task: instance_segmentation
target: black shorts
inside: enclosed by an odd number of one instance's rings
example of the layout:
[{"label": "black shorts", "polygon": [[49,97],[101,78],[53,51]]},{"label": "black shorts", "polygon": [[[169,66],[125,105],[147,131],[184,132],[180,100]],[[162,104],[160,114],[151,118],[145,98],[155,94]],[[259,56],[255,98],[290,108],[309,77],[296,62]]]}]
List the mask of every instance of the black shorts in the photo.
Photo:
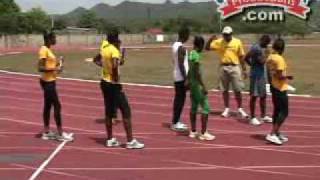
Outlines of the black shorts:
[{"label": "black shorts", "polygon": [[120,109],[123,117],[127,119],[131,118],[131,110],[126,96],[124,92],[123,93],[122,85],[120,84],[115,84],[107,82],[103,80],[101,80],[100,86],[103,94],[105,107],[105,114],[108,118],[112,119],[118,108]]}]

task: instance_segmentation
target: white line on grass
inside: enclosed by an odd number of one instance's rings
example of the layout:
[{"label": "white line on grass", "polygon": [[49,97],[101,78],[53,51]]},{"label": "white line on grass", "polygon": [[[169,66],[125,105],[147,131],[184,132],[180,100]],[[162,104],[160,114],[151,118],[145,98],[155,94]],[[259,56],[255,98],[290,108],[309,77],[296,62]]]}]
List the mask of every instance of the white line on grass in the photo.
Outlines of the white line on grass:
[{"label": "white line on grass", "polygon": [[[69,141],[63,141],[60,145],[59,144],[53,153],[40,165],[40,166],[32,175],[29,179],[30,180],[35,180],[46,167],[54,158],[63,148],[68,142]],[[73,135],[72,132],[69,136],[70,137],[74,136]]]}]

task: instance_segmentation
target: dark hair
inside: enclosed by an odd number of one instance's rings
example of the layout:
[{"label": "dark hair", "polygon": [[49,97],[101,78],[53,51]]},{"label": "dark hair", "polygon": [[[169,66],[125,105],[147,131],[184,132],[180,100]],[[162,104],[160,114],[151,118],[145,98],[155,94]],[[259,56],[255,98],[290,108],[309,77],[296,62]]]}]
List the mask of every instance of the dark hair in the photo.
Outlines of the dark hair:
[{"label": "dark hair", "polygon": [[268,44],[270,44],[271,40],[271,39],[270,35],[265,34],[261,36],[260,41],[265,42]]},{"label": "dark hair", "polygon": [[107,33],[107,39],[109,42],[109,43],[113,44],[117,44],[119,41],[119,31],[116,29],[112,30]]},{"label": "dark hair", "polygon": [[187,41],[190,35],[190,29],[188,27],[184,26],[180,28],[178,33],[179,39],[179,40],[186,41]]},{"label": "dark hair", "polygon": [[202,51],[204,47],[205,43],[205,41],[203,37],[201,36],[195,36],[194,41],[194,48],[200,51]]},{"label": "dark hair", "polygon": [[285,41],[283,39],[279,38],[280,39],[276,39],[273,44],[272,48],[280,54],[284,54],[283,53],[285,49]]},{"label": "dark hair", "polygon": [[43,37],[45,42],[51,39],[56,37],[55,32],[51,30],[52,31],[44,31],[43,33]]}]

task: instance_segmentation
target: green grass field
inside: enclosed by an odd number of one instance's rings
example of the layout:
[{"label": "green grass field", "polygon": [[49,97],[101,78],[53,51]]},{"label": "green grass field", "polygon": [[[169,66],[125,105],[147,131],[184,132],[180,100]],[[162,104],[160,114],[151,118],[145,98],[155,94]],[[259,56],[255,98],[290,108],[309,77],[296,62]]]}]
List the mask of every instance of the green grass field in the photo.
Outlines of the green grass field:
[{"label": "green grass field", "polygon": [[[128,51],[128,56],[125,66],[121,68],[122,82],[155,84],[160,85],[172,85],[172,61],[170,49],[156,49],[134,50],[133,49]],[[318,47],[288,47],[285,56],[288,61],[290,74],[295,75],[295,80],[291,83],[298,89],[297,94],[303,94],[320,95],[320,67],[320,46]],[[100,71],[95,65],[84,61],[85,58],[94,56],[97,51],[93,51],[56,52],[56,54],[65,56],[66,60],[65,65],[65,70],[62,76],[65,77],[79,78],[83,79],[98,80]],[[37,59],[37,54],[33,53],[25,53],[25,54],[6,56],[0,57],[0,69],[5,70],[29,73],[37,73],[36,69]],[[204,76],[206,83],[209,88],[216,88],[218,84],[217,74],[219,58],[214,53],[210,52],[204,54],[203,67],[205,73]]]}]

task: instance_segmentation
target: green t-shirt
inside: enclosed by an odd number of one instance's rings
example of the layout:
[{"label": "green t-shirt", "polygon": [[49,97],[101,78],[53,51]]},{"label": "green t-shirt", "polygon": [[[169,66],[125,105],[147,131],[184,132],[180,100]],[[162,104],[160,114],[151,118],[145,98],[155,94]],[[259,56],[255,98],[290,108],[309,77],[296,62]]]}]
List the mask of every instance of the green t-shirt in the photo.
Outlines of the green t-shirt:
[{"label": "green t-shirt", "polygon": [[193,49],[190,53],[189,58],[189,64],[190,68],[189,73],[190,73],[189,77],[190,85],[193,86],[198,86],[199,84],[198,80],[196,76],[196,72],[195,65],[198,64],[199,66],[200,76],[202,73],[201,74],[200,62],[201,58],[201,54],[194,50]]}]

